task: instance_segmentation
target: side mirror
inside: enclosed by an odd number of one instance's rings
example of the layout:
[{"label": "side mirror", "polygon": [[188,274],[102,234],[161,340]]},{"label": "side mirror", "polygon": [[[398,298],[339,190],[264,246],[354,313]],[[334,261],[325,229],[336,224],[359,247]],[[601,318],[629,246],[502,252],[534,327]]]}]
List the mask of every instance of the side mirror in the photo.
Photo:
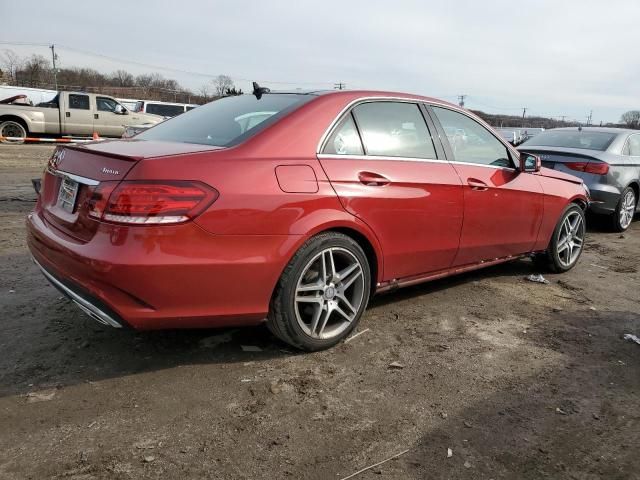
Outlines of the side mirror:
[{"label": "side mirror", "polygon": [[540,171],[541,167],[541,159],[539,156],[531,154],[525,152],[521,152],[519,158],[519,170],[522,172],[536,172]]},{"label": "side mirror", "polygon": [[123,115],[128,113],[127,110],[121,105],[119,104],[115,106],[114,113]]}]

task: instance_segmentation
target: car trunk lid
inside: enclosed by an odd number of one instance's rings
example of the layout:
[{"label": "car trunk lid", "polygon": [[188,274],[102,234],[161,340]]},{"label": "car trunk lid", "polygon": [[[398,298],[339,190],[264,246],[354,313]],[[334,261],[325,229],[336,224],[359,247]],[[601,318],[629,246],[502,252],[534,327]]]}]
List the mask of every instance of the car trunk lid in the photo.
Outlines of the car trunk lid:
[{"label": "car trunk lid", "polygon": [[89,215],[92,200],[99,187],[109,185],[115,187],[139,161],[151,158],[177,156],[216,149],[220,147],[177,143],[128,140],[115,140],[76,146],[58,147],[49,161],[43,177],[40,194],[41,214],[48,224],[67,235],[81,242],[87,242],[92,238],[100,223]]}]

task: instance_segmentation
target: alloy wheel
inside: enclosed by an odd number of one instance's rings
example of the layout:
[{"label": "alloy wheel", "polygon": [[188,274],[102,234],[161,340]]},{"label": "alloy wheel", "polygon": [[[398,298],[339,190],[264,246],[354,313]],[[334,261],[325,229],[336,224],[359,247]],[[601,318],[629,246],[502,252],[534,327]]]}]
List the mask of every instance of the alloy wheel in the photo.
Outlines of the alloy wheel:
[{"label": "alloy wheel", "polygon": [[323,250],[314,256],[303,269],[296,286],[294,302],[295,315],[299,325],[306,334],[313,338],[322,339],[330,339],[338,336],[346,330],[356,318],[365,296],[365,281],[362,265],[356,256],[347,249],[339,247],[331,247]]},{"label": "alloy wheel", "polygon": [[572,266],[578,258],[583,247],[584,242],[585,224],[582,216],[579,212],[573,211],[567,214],[561,226],[558,236],[557,252],[559,261],[561,265],[567,268]]},{"label": "alloy wheel", "polygon": [[635,212],[636,204],[635,194],[632,190],[628,190],[622,199],[619,214],[619,220],[620,226],[624,229],[628,228],[632,221]]}]

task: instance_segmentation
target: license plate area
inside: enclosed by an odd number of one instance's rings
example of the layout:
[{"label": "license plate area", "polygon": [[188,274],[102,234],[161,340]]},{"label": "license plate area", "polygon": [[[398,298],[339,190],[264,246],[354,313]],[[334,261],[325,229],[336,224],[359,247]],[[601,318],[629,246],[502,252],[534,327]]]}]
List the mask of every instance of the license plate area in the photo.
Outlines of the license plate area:
[{"label": "license plate area", "polygon": [[79,183],[66,177],[62,177],[58,194],[57,205],[66,212],[73,213],[79,188]]}]

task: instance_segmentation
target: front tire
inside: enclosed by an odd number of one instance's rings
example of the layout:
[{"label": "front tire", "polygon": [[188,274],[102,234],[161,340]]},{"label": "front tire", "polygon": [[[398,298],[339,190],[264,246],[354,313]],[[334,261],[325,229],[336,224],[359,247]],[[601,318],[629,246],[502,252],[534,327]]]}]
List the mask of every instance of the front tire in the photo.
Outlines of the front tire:
[{"label": "front tire", "polygon": [[623,191],[621,195],[615,211],[611,218],[612,223],[612,227],[615,232],[623,232],[627,230],[631,224],[635,213],[637,202],[636,194],[633,188],[627,186]]},{"label": "front tire", "polygon": [[287,265],[279,281],[271,303],[267,324],[272,333],[281,340],[297,348],[308,351],[314,351],[332,347],[347,337],[355,328],[368,304],[371,288],[371,276],[367,257],[358,243],[349,236],[336,232],[326,232],[313,237],[302,246]]},{"label": "front tire", "polygon": [[544,265],[550,270],[555,273],[562,273],[567,271],[574,267],[583,251],[586,228],[585,215],[583,210],[577,204],[570,204],[563,212],[554,231],[548,247],[545,253],[537,256],[535,260],[538,265]]},{"label": "front tire", "polygon": [[[0,123],[0,137],[7,137],[26,138],[28,133],[26,128],[19,122],[15,120],[6,120],[1,122]],[[20,144],[24,143],[24,140],[0,140],[1,143]]]}]

